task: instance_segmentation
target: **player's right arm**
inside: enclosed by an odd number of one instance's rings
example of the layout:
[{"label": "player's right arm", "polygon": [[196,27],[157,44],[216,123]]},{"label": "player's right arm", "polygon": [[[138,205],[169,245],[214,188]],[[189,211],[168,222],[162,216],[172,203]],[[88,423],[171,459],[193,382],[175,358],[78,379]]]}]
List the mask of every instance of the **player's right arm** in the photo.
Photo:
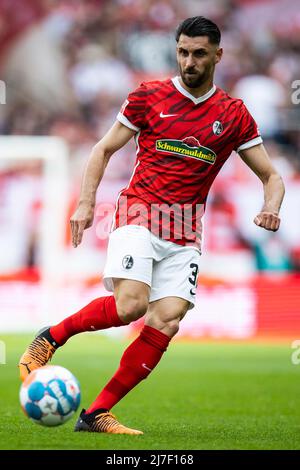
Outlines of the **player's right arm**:
[{"label": "player's right arm", "polygon": [[105,135],[93,148],[89,157],[83,176],[79,201],[77,208],[70,220],[72,236],[72,243],[75,248],[81,243],[84,230],[90,227],[93,222],[96,197],[96,192],[110,158],[115,152],[121,148],[135,135],[136,131],[130,129],[118,121],[116,121],[109,131]]}]

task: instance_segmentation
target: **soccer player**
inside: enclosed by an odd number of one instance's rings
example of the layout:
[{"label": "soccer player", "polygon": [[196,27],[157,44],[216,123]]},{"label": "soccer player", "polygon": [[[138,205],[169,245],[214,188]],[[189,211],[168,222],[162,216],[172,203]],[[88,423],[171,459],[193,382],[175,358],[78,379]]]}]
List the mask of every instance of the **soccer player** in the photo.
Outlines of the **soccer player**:
[{"label": "soccer player", "polygon": [[82,411],[74,430],[126,434],[143,434],[119,423],[110,410],[134,387],[149,375],[159,362],[170,341],[178,331],[181,319],[194,304],[198,269],[200,259],[201,219],[210,187],[225,162],[234,149],[263,183],[264,201],[261,211],[254,219],[255,224],[267,230],[276,231],[280,226],[279,212],[284,194],[283,181],[271,163],[254,120],[241,100],[233,98],[213,83],[215,66],[221,59],[223,51],[220,45],[220,31],[216,24],[200,15],[183,21],[176,30],[177,58],[180,76],[160,81],[145,82],[129,95],[111,129],[93,148],[84,174],[78,207],[71,219],[72,241],[74,248],[81,243],[84,230],[93,224],[96,192],[110,157],[135,135],[137,154],[135,167],[128,185],[119,195],[112,229],[109,240],[106,264],[103,277],[105,285],[114,295],[95,299],[91,303],[60,323],[39,333],[21,357],[19,365],[22,381],[35,368],[45,365],[52,357],[56,350],[75,334],[125,325],[144,316],[144,326],[139,335],[124,352],[118,369],[88,409]]}]

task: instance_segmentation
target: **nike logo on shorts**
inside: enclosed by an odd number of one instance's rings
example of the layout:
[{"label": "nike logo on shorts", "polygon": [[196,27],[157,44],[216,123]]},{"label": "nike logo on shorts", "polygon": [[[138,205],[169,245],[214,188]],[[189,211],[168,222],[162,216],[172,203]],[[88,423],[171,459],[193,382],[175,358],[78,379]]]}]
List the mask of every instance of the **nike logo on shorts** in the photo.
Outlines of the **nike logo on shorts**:
[{"label": "nike logo on shorts", "polygon": [[176,116],[179,114],[163,114],[163,112],[161,112],[160,115],[161,118],[164,118]]},{"label": "nike logo on shorts", "polygon": [[148,371],[152,371],[152,369],[150,369],[144,362],[142,365],[143,369],[144,368],[148,370]]}]

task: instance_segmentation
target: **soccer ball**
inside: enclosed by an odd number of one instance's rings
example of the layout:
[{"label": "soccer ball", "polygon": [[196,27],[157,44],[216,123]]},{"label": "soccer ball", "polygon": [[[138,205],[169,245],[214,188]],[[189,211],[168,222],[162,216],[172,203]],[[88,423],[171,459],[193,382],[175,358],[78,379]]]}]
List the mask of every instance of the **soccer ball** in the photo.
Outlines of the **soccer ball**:
[{"label": "soccer ball", "polygon": [[70,371],[60,366],[45,366],[35,370],[29,374],[23,383],[20,390],[20,401],[24,413],[36,423],[46,426],[58,426],[68,421],[79,407],[81,395],[79,383]]}]

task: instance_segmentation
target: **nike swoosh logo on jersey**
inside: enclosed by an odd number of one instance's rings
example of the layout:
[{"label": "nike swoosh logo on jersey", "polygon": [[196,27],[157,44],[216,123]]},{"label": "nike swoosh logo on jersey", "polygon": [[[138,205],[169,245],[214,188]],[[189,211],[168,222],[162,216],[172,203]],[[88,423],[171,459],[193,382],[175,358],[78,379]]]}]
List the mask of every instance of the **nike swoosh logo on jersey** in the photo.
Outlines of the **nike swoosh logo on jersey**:
[{"label": "nike swoosh logo on jersey", "polygon": [[162,118],[164,118],[176,116],[179,114],[165,114],[162,112],[161,111],[160,116]]},{"label": "nike swoosh logo on jersey", "polygon": [[150,369],[144,362],[142,365],[143,369],[144,368],[148,370],[148,371],[152,371],[152,369]]}]

